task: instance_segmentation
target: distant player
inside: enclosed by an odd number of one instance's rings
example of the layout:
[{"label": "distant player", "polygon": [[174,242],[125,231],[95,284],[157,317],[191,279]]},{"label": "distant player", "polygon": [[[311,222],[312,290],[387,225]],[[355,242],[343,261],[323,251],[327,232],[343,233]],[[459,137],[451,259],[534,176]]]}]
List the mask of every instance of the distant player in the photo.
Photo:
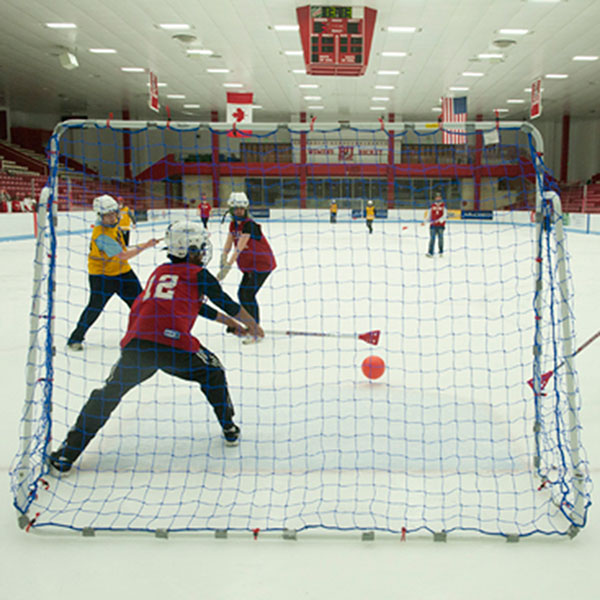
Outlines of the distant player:
[{"label": "distant player", "polygon": [[94,199],[93,205],[97,216],[97,221],[92,233],[88,258],[88,264],[90,295],[88,304],[82,313],[75,329],[68,338],[67,347],[72,350],[83,350],[83,341],[86,333],[100,315],[104,307],[111,297],[116,294],[131,307],[142,290],[139,280],[127,261],[136,256],[145,249],[156,245],[160,240],[151,239],[130,249],[127,248],[123,231],[118,227],[119,217],[119,206],[116,200],[109,195],[103,195]]},{"label": "distant player", "polygon": [[330,223],[335,223],[337,222],[337,218],[338,208],[337,201],[333,198],[330,203],[329,212],[330,210]]},{"label": "distant player", "polygon": [[227,208],[223,213],[222,217],[221,218],[221,224],[223,224],[227,218],[228,216],[232,216],[232,208],[233,194],[231,194],[227,202]]},{"label": "distant player", "polygon": [[[218,357],[205,347],[190,333],[198,315],[224,324],[237,335],[264,336],[264,332],[251,316],[225,293],[216,279],[204,268],[212,255],[212,247],[207,234],[199,223],[177,222],[168,227],[165,235],[166,247],[170,261],[157,267],[149,278],[144,291],[136,300],[132,308],[127,331],[121,342],[121,354],[102,388],[93,391],[61,446],[47,457],[52,474],[66,473],[107,421],[125,394],[160,370],[181,379],[198,383],[216,415],[227,445],[237,445],[241,429],[233,422],[234,410],[229,394],[224,368]],[[217,311],[203,302],[205,296],[226,314]]]},{"label": "distant player", "polygon": [[119,226],[123,233],[126,246],[129,246],[130,233],[130,229],[136,227],[136,221],[135,212],[128,206],[123,198],[119,196],[118,198],[119,204]]},{"label": "distant player", "polygon": [[206,230],[208,222],[212,208],[210,204],[207,200],[205,194],[202,194],[201,201],[198,206],[198,210],[203,224]]},{"label": "distant player", "polygon": [[[260,322],[259,307],[256,298],[258,292],[270,274],[276,267],[276,262],[271,248],[258,223],[251,219],[249,215],[249,200],[244,192],[235,192],[230,195],[229,203],[231,207],[232,217],[228,235],[222,251],[221,260],[221,267],[217,277],[221,281],[227,276],[234,262],[237,262],[239,269],[244,273],[238,289],[238,298],[241,304],[256,321]],[[249,337],[244,343],[250,343],[259,339]],[[233,249],[230,259],[228,253]]]},{"label": "distant player", "polygon": [[443,242],[443,235],[445,227],[447,214],[446,207],[442,197],[441,193],[436,193],[431,203],[430,209],[426,212],[425,218],[425,222],[429,222],[430,226],[430,238],[428,250],[426,256],[432,258],[434,253],[434,244],[437,236],[438,242],[438,248],[440,256],[443,256],[444,245]]},{"label": "distant player", "polygon": [[373,221],[375,218],[375,209],[374,204],[372,200],[368,200],[367,203],[365,212],[366,218],[366,224],[370,234],[372,234],[373,230]]}]

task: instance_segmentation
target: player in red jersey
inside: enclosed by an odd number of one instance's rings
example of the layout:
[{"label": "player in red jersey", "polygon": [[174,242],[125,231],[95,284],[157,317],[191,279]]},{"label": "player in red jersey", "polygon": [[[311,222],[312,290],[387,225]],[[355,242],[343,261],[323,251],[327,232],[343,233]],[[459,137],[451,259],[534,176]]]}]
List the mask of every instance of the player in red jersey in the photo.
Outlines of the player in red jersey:
[{"label": "player in red jersey", "polygon": [[[238,296],[240,303],[254,319],[258,324],[260,320],[259,308],[256,298],[258,292],[271,272],[276,268],[276,262],[270,246],[259,225],[248,216],[249,200],[244,192],[233,192],[229,200],[232,216],[229,231],[221,256],[221,268],[216,278],[222,281],[232,268],[233,263],[237,261],[239,269],[244,273],[238,289]],[[246,343],[257,341],[260,338],[247,338]],[[233,252],[228,260],[228,255],[233,247]]]},{"label": "player in red jersey", "polygon": [[[131,310],[127,332],[121,342],[121,355],[102,388],[93,391],[62,445],[48,456],[50,472],[66,473],[105,423],[127,392],[160,370],[184,380],[197,382],[211,405],[222,429],[226,444],[236,445],[241,431],[233,421],[234,411],[229,394],[224,369],[218,357],[202,345],[190,332],[198,315],[224,324],[234,333],[240,336],[264,337],[264,332],[252,317],[223,291],[218,281],[205,268],[213,252],[209,236],[198,223],[178,222],[168,227],[165,237],[170,262],[158,266],[149,279],[144,290],[136,299]],[[219,312],[203,302],[205,296],[225,313]]]},{"label": "player in red jersey", "polygon": [[203,224],[206,230],[208,222],[212,208],[210,204],[207,200],[205,194],[202,194],[201,201],[198,206],[198,210]]},{"label": "player in red jersey", "polygon": [[443,235],[447,216],[446,209],[441,193],[437,192],[435,195],[430,208],[427,212],[425,218],[430,224],[430,238],[427,257],[433,257],[435,239],[438,238],[438,247],[440,256],[443,256]]}]

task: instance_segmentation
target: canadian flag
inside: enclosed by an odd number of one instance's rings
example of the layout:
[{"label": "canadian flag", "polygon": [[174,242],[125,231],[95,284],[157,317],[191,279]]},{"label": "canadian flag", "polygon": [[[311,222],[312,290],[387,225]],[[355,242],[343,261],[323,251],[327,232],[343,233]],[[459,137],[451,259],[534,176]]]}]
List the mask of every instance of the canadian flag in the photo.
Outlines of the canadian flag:
[{"label": "canadian flag", "polygon": [[235,130],[243,135],[250,135],[251,131],[237,129],[239,125],[246,125],[252,123],[252,111],[253,93],[243,93],[227,92],[227,111],[226,122],[235,125]]}]

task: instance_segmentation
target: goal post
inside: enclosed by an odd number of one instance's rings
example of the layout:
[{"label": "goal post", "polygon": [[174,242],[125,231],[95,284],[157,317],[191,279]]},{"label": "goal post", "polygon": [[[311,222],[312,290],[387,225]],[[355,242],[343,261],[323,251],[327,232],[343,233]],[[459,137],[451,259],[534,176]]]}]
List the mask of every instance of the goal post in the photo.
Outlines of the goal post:
[{"label": "goal post", "polygon": [[[439,123],[256,123],[242,136],[227,123],[71,120],[57,125],[49,143],[49,178],[39,203],[25,396],[19,448],[11,469],[11,491],[22,525],[130,531],[376,530],[386,532],[476,532],[506,536],[541,534],[575,535],[586,524],[591,484],[581,433],[572,281],[559,189],[544,161],[543,137],[530,122],[467,122],[464,144],[443,144]],[[107,194],[144,217],[130,230],[131,246],[162,236],[173,221],[201,222],[197,204],[205,196],[214,208],[207,225],[216,258],[229,234],[228,197],[240,191],[250,199],[250,213],[273,249],[278,264],[257,294],[265,340],[246,346],[215,322],[199,317],[191,333],[222,361],[242,438],[236,449],[226,447],[211,408],[198,387],[160,372],[128,392],[66,476],[51,477],[46,458],[65,438],[94,389],[101,388],[120,354],[119,344],[127,328],[129,306],[114,294],[86,331],[81,352],[66,347],[89,298],[88,256],[94,224],[93,198]],[[159,245],[129,260],[143,288],[155,267],[168,260]],[[447,220],[441,236],[422,221],[437,192],[447,205]],[[384,360],[386,370],[380,379],[368,380],[361,371],[361,363],[372,354]],[[242,274],[235,266],[221,285],[236,302]],[[366,230],[363,217],[368,199],[374,202],[375,220]],[[337,199],[341,217],[330,223],[330,200]],[[551,368],[556,373],[546,387],[541,374]],[[215,275],[220,267],[215,257],[206,268]]]}]

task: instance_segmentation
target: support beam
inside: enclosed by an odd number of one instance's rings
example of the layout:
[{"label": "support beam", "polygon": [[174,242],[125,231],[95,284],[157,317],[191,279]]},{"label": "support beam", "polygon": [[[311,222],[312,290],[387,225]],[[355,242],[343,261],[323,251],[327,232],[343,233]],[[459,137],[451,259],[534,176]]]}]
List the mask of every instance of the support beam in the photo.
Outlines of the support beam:
[{"label": "support beam", "polygon": [[[211,162],[212,170],[212,195],[213,197],[212,206],[220,206],[220,174],[219,170],[220,140],[218,133],[211,133],[211,140],[212,158]],[[211,122],[218,122],[219,118],[218,111],[211,111]]]},{"label": "support beam", "polygon": [[[300,191],[300,208],[306,208],[307,192],[307,170],[306,166],[307,160],[307,133],[300,133],[300,162],[299,169]],[[300,122],[305,123],[307,119],[306,112],[300,112]]]},{"label": "support beam", "polygon": [[564,114],[562,121],[562,131],[561,152],[560,175],[560,179],[561,183],[566,183],[568,180],[568,162],[569,152],[570,130],[570,114]]}]

